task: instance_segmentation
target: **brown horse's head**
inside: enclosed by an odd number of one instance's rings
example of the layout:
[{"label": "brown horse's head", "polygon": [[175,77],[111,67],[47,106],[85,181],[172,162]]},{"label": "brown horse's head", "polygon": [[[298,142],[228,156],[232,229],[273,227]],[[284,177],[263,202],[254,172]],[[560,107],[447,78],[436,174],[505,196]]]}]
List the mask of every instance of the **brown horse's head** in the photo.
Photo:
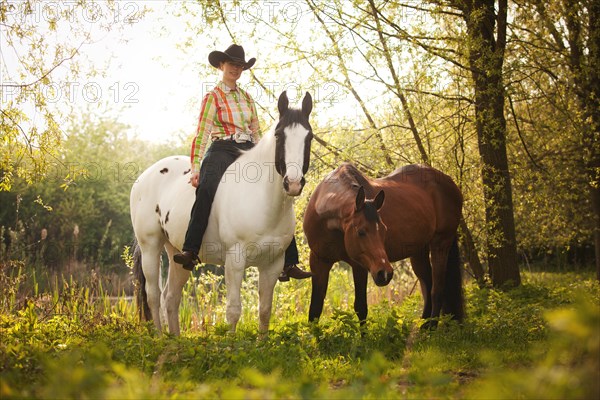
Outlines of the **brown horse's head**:
[{"label": "brown horse's head", "polygon": [[375,282],[379,286],[385,286],[391,281],[393,274],[393,269],[389,261],[385,248],[385,240],[387,228],[379,216],[379,209],[383,206],[385,195],[382,189],[372,200],[366,200],[364,188],[361,186],[358,191],[354,211],[343,223],[344,239],[346,251],[350,258],[358,263],[370,272]]}]

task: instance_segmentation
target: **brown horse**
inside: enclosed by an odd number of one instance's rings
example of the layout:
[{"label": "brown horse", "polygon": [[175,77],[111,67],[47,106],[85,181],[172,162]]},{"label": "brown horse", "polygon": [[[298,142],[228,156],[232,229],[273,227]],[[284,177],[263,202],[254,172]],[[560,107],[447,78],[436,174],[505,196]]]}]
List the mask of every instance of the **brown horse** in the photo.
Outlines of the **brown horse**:
[{"label": "brown horse", "polygon": [[423,327],[435,327],[440,314],[451,314],[453,318],[461,321],[464,316],[462,282],[457,241],[457,231],[462,209],[462,194],[450,177],[431,167],[420,165],[410,165],[398,169],[386,177],[379,179],[368,179],[352,164],[344,163],[325,178],[317,187],[311,197],[304,216],[304,230],[310,249],[310,265],[312,273],[312,294],[309,315],[309,321],[317,320],[321,315],[328,284],[330,270],[335,262],[343,260],[352,266],[355,289],[354,309],[360,321],[365,322],[367,315],[367,280],[369,272],[378,286],[388,285],[394,272],[390,262],[410,258],[414,272],[419,280],[424,301],[423,319],[428,319]]}]

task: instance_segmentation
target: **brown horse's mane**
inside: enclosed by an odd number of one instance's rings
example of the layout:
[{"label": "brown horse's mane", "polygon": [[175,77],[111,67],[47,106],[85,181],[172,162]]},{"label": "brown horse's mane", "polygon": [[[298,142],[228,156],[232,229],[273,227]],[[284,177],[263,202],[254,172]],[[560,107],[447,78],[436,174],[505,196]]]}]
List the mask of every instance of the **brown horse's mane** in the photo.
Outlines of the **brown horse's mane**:
[{"label": "brown horse's mane", "polygon": [[371,199],[374,195],[374,189],[369,181],[353,164],[349,163],[343,163],[339,169],[339,175],[340,181],[348,187],[356,191],[362,186],[365,190],[365,194]]}]

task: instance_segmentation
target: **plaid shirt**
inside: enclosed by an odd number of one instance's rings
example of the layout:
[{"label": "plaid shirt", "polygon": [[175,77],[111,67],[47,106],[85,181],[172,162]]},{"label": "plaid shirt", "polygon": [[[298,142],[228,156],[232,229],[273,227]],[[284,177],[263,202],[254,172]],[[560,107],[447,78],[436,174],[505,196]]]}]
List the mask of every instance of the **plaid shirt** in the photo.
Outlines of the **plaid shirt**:
[{"label": "plaid shirt", "polygon": [[232,89],[220,81],[215,88],[205,96],[202,103],[196,135],[193,141],[191,152],[191,160],[194,172],[199,172],[201,162],[207,150],[207,142],[219,139],[238,133],[250,133],[255,143],[259,141],[259,126],[255,102],[248,94],[240,88]]}]

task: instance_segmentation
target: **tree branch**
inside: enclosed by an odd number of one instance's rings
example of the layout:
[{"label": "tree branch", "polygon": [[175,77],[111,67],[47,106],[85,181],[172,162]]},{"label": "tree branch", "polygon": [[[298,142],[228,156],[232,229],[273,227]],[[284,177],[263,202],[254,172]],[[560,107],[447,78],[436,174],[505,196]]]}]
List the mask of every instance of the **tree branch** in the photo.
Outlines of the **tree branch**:
[{"label": "tree branch", "polygon": [[383,48],[384,54],[388,67],[393,79],[397,95],[401,101],[405,116],[408,121],[414,138],[420,153],[423,162],[430,165],[430,160],[427,152],[424,147],[419,133],[411,113],[408,102],[401,89],[399,79],[396,73],[387,43],[383,36],[379,19],[379,12],[376,7],[373,0],[368,0],[372,10],[372,16],[375,21],[379,38]]},{"label": "tree branch", "polygon": [[51,74],[51,73],[65,62],[70,60],[74,58],[76,54],[78,54],[80,49],[85,42],[82,42],[72,53],[69,57],[63,59],[55,65],[49,70],[40,77],[34,81],[29,83],[23,84],[4,84],[0,85],[2,87],[19,88],[23,88],[35,85],[43,80]]},{"label": "tree branch", "polygon": [[512,96],[509,95],[508,98],[511,111],[517,132],[522,145],[528,157],[532,163],[535,167],[546,172],[544,168],[536,162],[534,158],[531,154],[526,144],[521,130],[519,125],[513,103]]},{"label": "tree branch", "polygon": [[[350,91],[359,104],[368,121],[370,126],[374,129],[378,129],[371,115],[367,109],[363,100],[354,87],[348,75],[348,72],[345,66],[341,52],[337,42],[335,38],[319,14],[315,4],[310,0],[306,0],[311,10],[322,26],[323,29],[331,41],[336,55],[340,63],[341,70],[345,80],[345,85]],[[395,166],[392,160],[389,156],[389,152],[381,135],[377,135],[379,141],[380,149],[382,150],[386,163],[391,167]]]}]

